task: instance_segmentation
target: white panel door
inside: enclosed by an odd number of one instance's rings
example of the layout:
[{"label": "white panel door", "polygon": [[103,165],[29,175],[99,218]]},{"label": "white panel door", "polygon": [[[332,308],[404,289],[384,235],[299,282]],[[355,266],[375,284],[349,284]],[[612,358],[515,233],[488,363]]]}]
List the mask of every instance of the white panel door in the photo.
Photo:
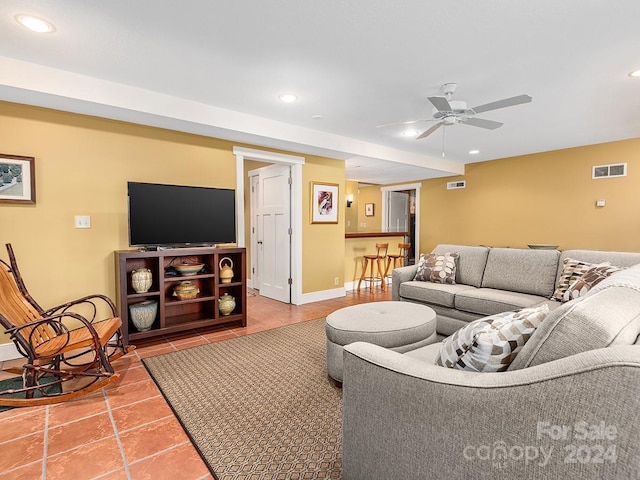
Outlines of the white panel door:
[{"label": "white panel door", "polygon": [[404,192],[400,192],[390,191],[388,198],[388,212],[389,210],[387,231],[392,232],[408,231],[409,225],[409,194]]},{"label": "white panel door", "polygon": [[260,170],[259,177],[258,217],[257,215],[259,237],[258,241],[259,251],[258,276],[260,280],[260,295],[275,299],[290,304],[290,276],[291,254],[290,229],[291,225],[290,214],[290,167],[282,165],[273,165]]}]

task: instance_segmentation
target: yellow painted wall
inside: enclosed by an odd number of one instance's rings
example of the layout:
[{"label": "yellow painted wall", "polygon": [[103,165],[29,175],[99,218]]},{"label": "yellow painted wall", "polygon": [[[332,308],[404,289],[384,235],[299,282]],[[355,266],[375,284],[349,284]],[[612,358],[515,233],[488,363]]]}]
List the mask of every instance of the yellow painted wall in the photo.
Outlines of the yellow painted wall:
[{"label": "yellow painted wall", "polygon": [[[380,186],[371,186],[369,187],[362,187],[359,189],[358,204],[358,231],[363,232],[377,232],[381,231],[382,225],[381,219],[382,217],[382,194]],[[368,203],[374,203],[374,216],[365,216],[365,205]]]},{"label": "yellow painted wall", "polygon": [[[23,276],[31,293],[43,307],[47,308],[90,293],[102,293],[114,298],[116,288],[114,250],[128,249],[126,182],[137,181],[234,188],[236,184],[235,157],[232,153],[234,143],[211,138],[18,104],[0,102],[0,144],[2,153],[35,157],[37,204],[33,206],[0,203],[0,242],[13,244]],[[309,180],[338,182],[344,192],[344,161],[305,156],[303,194],[305,206],[303,273],[303,293],[333,288],[333,277],[343,275],[344,237],[344,214],[337,225],[309,225]],[[83,230],[74,228],[74,215],[91,215],[91,229]],[[335,255],[336,261],[319,260],[318,248]]]},{"label": "yellow painted wall", "polygon": [[345,203],[345,230],[348,232],[358,232],[358,207],[359,203],[358,198],[358,182],[354,181],[346,181],[345,186],[345,195],[343,196],[346,202],[347,195],[353,195],[353,201],[351,207],[347,208]]},{"label": "yellow painted wall", "polygon": [[[344,162],[320,157],[307,156],[303,176],[304,191],[303,196],[303,292],[310,292],[330,290],[343,286],[345,240],[344,236],[345,230],[345,183]],[[311,224],[311,182],[324,182],[338,184],[338,224]],[[337,276],[338,286],[333,283]]]},{"label": "yellow painted wall", "polygon": [[[540,243],[558,245],[561,250],[578,248],[607,250],[640,251],[640,139],[628,140],[503,159],[466,165],[465,176],[426,180],[422,182],[420,243],[422,252],[430,251],[437,243],[503,246],[526,248],[527,244]],[[626,177],[592,180],[592,166],[627,162],[629,171]],[[446,190],[446,182],[463,179],[468,183],[466,189]],[[598,208],[595,204],[597,199],[606,199],[606,207]]]}]

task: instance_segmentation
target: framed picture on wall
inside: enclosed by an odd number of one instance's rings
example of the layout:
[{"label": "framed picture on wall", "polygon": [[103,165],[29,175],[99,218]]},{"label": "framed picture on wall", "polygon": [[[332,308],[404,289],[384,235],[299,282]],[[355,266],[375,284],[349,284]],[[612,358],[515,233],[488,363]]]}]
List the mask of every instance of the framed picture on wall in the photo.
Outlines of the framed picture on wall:
[{"label": "framed picture on wall", "polygon": [[0,203],[12,203],[35,204],[35,161],[34,157],[29,157],[12,155],[0,154]]},{"label": "framed picture on wall", "polygon": [[311,223],[338,223],[338,184],[315,182],[311,182]]},{"label": "framed picture on wall", "polygon": [[366,203],[365,206],[365,216],[374,216],[374,203]]}]

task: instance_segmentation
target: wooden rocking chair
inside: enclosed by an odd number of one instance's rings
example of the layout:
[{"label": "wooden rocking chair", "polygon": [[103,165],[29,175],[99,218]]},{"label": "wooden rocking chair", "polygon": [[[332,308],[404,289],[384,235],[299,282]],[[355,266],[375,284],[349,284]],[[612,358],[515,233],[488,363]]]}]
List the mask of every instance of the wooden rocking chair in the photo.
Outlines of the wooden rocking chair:
[{"label": "wooden rocking chair", "polygon": [[[22,388],[0,391],[0,405],[13,407],[52,404],[80,397],[101,388],[117,379],[119,375],[112,368],[110,361],[132,351],[135,347],[124,344],[121,328],[122,323],[113,302],[105,295],[90,295],[48,310],[43,310],[27,291],[19,271],[11,245],[7,243],[10,264],[0,259],[0,322],[15,344],[20,354],[26,357],[26,362],[21,369],[8,369],[14,373],[22,374]],[[97,319],[99,302],[105,302],[110,313],[107,319]]]}]

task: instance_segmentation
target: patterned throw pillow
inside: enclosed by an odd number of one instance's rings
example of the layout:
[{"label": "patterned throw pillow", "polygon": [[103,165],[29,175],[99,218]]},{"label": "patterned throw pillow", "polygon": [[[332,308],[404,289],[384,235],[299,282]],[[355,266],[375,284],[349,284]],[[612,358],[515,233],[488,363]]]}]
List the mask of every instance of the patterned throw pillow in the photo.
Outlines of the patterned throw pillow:
[{"label": "patterned throw pillow", "polygon": [[585,272],[582,276],[572,283],[563,296],[563,303],[586,295],[593,287],[612,274],[621,270],[624,268],[607,265],[599,265],[591,268]]},{"label": "patterned throw pillow", "polygon": [[455,369],[478,372],[499,372],[506,371],[510,364],[549,312],[548,306],[544,304],[540,306],[523,309],[517,312],[505,312],[475,320],[444,340],[436,364],[442,366]]},{"label": "patterned throw pillow", "polygon": [[456,268],[456,260],[460,254],[454,253],[432,254],[421,254],[414,280],[446,284],[455,284]]},{"label": "patterned throw pillow", "polygon": [[552,296],[552,299],[562,302],[565,293],[571,285],[573,283],[577,280],[587,271],[592,267],[604,265],[609,265],[609,263],[595,264],[584,262],[570,258],[566,258],[563,262],[563,267],[561,275],[558,282],[558,285]]}]

